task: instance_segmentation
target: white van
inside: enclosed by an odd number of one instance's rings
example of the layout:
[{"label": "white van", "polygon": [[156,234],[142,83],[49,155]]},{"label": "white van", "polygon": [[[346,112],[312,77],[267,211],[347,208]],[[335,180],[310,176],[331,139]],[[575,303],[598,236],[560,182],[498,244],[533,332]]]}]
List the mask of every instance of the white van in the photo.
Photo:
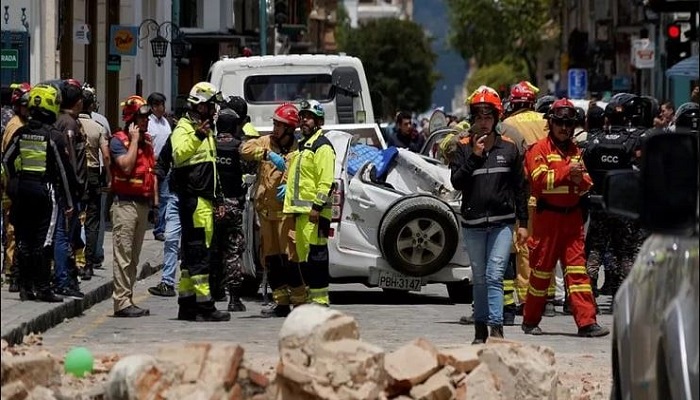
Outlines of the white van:
[{"label": "white van", "polygon": [[288,55],[223,58],[211,66],[207,80],[220,88],[224,96],[236,95],[244,98],[248,104],[248,112],[252,122],[261,133],[271,131],[271,119],[274,109],[284,102],[298,103],[307,99],[314,99],[323,104],[326,114],[325,125],[359,124],[368,122],[373,123],[374,117],[368,84],[362,64],[358,58],[341,55]]}]

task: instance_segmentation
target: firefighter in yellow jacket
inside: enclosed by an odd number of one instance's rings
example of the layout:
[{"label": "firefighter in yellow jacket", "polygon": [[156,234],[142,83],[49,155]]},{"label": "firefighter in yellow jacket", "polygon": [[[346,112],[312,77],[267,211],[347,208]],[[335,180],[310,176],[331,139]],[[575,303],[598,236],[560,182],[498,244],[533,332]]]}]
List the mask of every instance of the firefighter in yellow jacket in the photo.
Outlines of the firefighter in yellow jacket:
[{"label": "firefighter in yellow jacket", "polygon": [[294,229],[294,217],[283,215],[283,180],[289,163],[296,153],[298,146],[294,133],[299,123],[298,109],[292,104],[287,103],[280,106],[274,111],[272,134],[247,140],[241,147],[241,155],[244,160],[258,162],[255,187],[255,207],[259,218],[261,242],[260,257],[266,268],[274,302],[271,307],[263,309],[261,313],[263,317],[286,317],[291,311],[290,305],[300,305],[306,302],[306,289],[300,272],[300,268],[294,247],[290,245],[289,235]]},{"label": "firefighter in yellow jacket", "polygon": [[299,144],[299,152],[292,160],[288,174],[287,184],[280,189],[285,192],[283,213],[295,216],[294,241],[298,260],[301,266],[302,275],[308,288],[308,302],[329,306],[329,260],[327,244],[331,220],[331,192],[334,184],[335,152],[331,142],[325,137],[321,128],[324,122],[325,113],[320,103],[314,100],[302,101],[299,113],[300,121],[300,129],[303,137]]},{"label": "firefighter in yellow jacket", "polygon": [[179,303],[178,319],[194,321],[229,321],[231,316],[228,312],[217,310],[211,295],[209,283],[211,249],[214,221],[214,208],[213,204],[217,197],[223,197],[218,184],[218,177],[216,169],[216,146],[212,127],[217,109],[216,105],[223,99],[215,86],[207,82],[199,82],[192,87],[188,99],[188,111],[179,121],[171,136],[173,163],[173,177],[171,188],[178,196],[181,227],[181,276],[178,289]]}]

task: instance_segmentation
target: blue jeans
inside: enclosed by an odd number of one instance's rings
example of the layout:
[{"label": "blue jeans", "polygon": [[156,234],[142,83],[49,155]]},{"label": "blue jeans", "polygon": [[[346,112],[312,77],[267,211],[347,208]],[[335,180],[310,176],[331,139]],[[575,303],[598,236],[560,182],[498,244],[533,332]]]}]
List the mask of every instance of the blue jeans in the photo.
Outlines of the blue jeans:
[{"label": "blue jeans", "polygon": [[73,256],[73,246],[75,235],[79,235],[80,224],[79,221],[80,208],[76,205],[70,219],[65,217],[65,208],[61,207],[58,208],[58,214],[54,239],[54,282],[59,289],[66,289],[70,287],[72,283],[77,282],[77,270]]},{"label": "blue jeans", "polygon": [[165,179],[159,180],[159,199],[158,220],[158,224],[154,227],[153,231],[153,235],[164,234],[166,227],[166,220],[167,206],[173,196],[170,192],[168,183],[169,179],[169,174]]},{"label": "blue jeans", "polygon": [[167,207],[164,219],[165,220],[164,263],[161,282],[174,287],[176,278],[181,232],[181,228],[177,196],[168,195],[170,196],[167,201]]},{"label": "blue jeans", "polygon": [[462,228],[471,264],[473,276],[474,312],[474,322],[485,323],[490,326],[503,325],[503,281],[505,269],[508,262],[513,238],[513,227],[509,225],[500,225],[483,228]]}]

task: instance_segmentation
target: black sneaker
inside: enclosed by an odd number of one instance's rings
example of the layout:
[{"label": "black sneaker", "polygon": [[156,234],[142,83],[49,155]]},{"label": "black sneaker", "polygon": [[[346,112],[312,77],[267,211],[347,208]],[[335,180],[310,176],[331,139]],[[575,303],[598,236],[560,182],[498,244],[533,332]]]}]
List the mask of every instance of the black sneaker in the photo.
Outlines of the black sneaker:
[{"label": "black sneaker", "polygon": [[154,234],[154,239],[158,241],[164,242],[165,241],[165,237],[163,233],[157,233],[159,234]]},{"label": "black sneaker", "polygon": [[150,311],[147,309],[143,309],[133,305],[127,307],[114,313],[114,317],[125,318],[133,318],[146,316],[150,315]]},{"label": "black sneaker", "polygon": [[284,318],[288,316],[291,310],[289,305],[279,305],[275,304],[270,307],[261,310],[261,316],[268,318]]},{"label": "black sneaker", "polygon": [[524,323],[521,326],[521,328],[525,334],[533,335],[537,336],[543,334],[542,330],[536,325],[528,325]]},{"label": "black sneaker", "polygon": [[474,318],[473,314],[469,316],[462,316],[459,321],[459,324],[466,325],[473,325],[474,323]]},{"label": "black sneaker", "polygon": [[56,303],[63,302],[64,299],[53,292],[51,291],[47,291],[49,292],[40,293],[36,295],[36,300],[41,302]]},{"label": "black sneaker", "polygon": [[154,287],[148,288],[148,292],[154,296],[169,297],[175,297],[176,295],[175,291],[174,286],[170,285],[161,282]]},{"label": "black sneaker", "polygon": [[216,311],[205,313],[197,313],[195,320],[198,322],[220,322],[229,321],[231,317],[230,313],[224,311],[218,310],[214,310]]},{"label": "black sneaker", "polygon": [[596,323],[589,325],[578,329],[578,336],[585,337],[602,337],[607,335],[610,333],[609,329],[601,326]]},{"label": "black sneaker", "polygon": [[79,300],[84,298],[84,293],[74,288],[58,288],[55,293],[66,298],[78,299]]}]

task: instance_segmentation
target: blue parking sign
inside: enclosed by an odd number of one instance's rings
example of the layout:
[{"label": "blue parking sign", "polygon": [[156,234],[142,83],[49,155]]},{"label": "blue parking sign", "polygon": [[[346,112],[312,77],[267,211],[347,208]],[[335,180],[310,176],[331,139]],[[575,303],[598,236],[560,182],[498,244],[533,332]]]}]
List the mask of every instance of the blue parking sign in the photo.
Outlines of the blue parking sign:
[{"label": "blue parking sign", "polygon": [[583,99],[586,97],[587,87],[587,69],[568,69],[568,97],[571,99]]}]

